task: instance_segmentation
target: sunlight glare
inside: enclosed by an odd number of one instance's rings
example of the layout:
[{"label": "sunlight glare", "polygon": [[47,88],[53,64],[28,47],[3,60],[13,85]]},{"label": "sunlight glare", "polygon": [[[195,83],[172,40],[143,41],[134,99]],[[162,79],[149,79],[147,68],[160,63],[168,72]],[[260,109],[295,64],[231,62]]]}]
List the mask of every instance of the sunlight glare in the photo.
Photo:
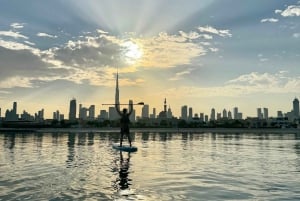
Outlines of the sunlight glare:
[{"label": "sunlight glare", "polygon": [[136,62],[142,57],[143,53],[140,47],[135,43],[131,41],[127,41],[123,43],[122,46],[124,48],[123,50],[123,54],[125,62],[129,64],[132,64]]}]

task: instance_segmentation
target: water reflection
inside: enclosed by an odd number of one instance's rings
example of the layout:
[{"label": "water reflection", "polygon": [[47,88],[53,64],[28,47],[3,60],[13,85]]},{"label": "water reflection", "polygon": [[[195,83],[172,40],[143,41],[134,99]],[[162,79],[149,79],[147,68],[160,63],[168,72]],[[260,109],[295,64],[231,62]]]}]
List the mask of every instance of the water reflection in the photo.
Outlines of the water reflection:
[{"label": "water reflection", "polygon": [[75,142],[75,135],[77,134],[73,133],[69,133],[68,136],[68,143],[67,141],[68,149],[68,153],[66,162],[67,168],[71,168],[73,165],[74,158],[75,154],[75,148],[74,150]]},{"label": "water reflection", "polygon": [[[126,196],[126,197],[134,194],[132,190],[130,189],[130,185],[132,185],[132,181],[129,177],[130,171],[129,172],[130,164],[130,153],[127,152],[125,153],[121,151],[120,150],[119,159],[119,163],[116,163],[117,167],[114,171],[118,171],[117,177],[113,185],[114,189],[122,196]],[[125,158],[124,156],[125,154]]]},{"label": "water reflection", "polygon": [[9,149],[13,149],[15,145],[15,140],[16,138],[15,133],[6,133],[4,136],[4,146]]}]

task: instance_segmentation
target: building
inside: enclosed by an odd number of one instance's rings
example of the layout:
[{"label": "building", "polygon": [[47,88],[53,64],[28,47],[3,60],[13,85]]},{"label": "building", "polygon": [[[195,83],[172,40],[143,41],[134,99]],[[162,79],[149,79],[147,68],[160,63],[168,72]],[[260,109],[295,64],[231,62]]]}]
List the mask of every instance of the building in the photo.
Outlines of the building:
[{"label": "building", "polygon": [[116,120],[120,119],[119,114],[118,115],[117,111],[115,107],[109,107],[109,113],[108,111],[109,116],[109,120]]},{"label": "building", "polygon": [[230,119],[232,119],[232,114],[230,110],[228,112],[228,119],[232,120]]},{"label": "building", "polygon": [[189,107],[188,118],[189,122],[190,121],[193,119],[193,111],[192,107]]},{"label": "building", "polygon": [[14,102],[13,105],[13,109],[11,110],[6,110],[5,117],[5,121],[18,121],[19,115],[17,113],[17,102]]},{"label": "building", "polygon": [[69,115],[69,120],[71,121],[75,121],[76,119],[76,106],[77,108],[76,103],[76,99],[72,99],[70,102]]},{"label": "building", "polygon": [[164,110],[159,113],[158,118],[161,119],[166,119],[167,117],[167,104],[166,99],[165,97],[164,104]]},{"label": "building", "polygon": [[216,120],[216,117],[215,110],[213,107],[211,110],[210,120],[212,121]]},{"label": "building", "polygon": [[169,118],[169,119],[173,117],[173,116],[170,106],[169,107],[167,111],[167,118]]},{"label": "building", "polygon": [[185,105],[181,107],[181,119],[186,120],[188,119],[188,109],[187,105]]},{"label": "building", "polygon": [[88,116],[90,120],[94,120],[95,118],[95,105],[91,105],[88,110],[88,114],[89,112]]},{"label": "building", "polygon": [[233,119],[238,119],[238,107],[234,107],[233,112]]},{"label": "building", "polygon": [[149,118],[149,105],[144,105],[142,108],[142,112],[141,117],[144,118]]},{"label": "building", "polygon": [[223,118],[228,118],[226,109],[223,109]]},{"label": "building", "polygon": [[88,109],[86,107],[82,107],[82,104],[79,104],[79,119],[82,120],[87,120],[88,118]]},{"label": "building", "polygon": [[156,108],[153,108],[153,112],[154,113],[150,114],[150,118],[153,119],[157,118],[156,117]]},{"label": "building", "polygon": [[102,120],[108,120],[108,116],[109,116],[107,111],[105,110],[100,110],[100,114],[99,114],[98,118]]},{"label": "building", "polygon": [[282,118],[283,116],[283,112],[281,111],[277,111],[277,116],[278,118]]},{"label": "building", "polygon": [[263,119],[263,114],[261,108],[257,108],[257,118],[259,119]]},{"label": "building", "polygon": [[293,101],[293,113],[295,118],[299,118],[299,114],[300,116],[299,111],[299,101],[296,97]]},{"label": "building", "polygon": [[263,116],[265,120],[268,120],[269,118],[268,112],[268,108],[263,108],[264,114],[263,112],[264,115]]}]

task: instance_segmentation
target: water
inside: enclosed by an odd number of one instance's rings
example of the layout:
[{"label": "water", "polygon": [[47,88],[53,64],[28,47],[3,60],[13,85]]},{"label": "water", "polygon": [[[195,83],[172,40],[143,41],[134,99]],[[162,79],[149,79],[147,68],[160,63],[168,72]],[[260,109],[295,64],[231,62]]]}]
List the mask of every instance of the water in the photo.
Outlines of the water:
[{"label": "water", "polygon": [[139,148],[138,152],[129,154],[124,152],[121,153],[112,149],[112,143],[118,142],[118,133],[111,132],[101,133],[0,133],[0,200],[300,200],[300,134],[243,134],[201,133],[176,133],[138,132],[134,133],[134,144]]}]

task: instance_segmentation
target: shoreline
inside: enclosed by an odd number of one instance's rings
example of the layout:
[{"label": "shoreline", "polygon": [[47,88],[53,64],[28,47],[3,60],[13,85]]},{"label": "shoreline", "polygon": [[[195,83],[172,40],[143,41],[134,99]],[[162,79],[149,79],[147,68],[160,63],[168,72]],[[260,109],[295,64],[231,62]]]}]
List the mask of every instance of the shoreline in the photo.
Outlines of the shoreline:
[{"label": "shoreline", "polygon": [[[300,128],[131,128],[130,131],[133,132],[159,132],[163,133],[174,132],[182,132],[205,133],[257,133],[263,133],[261,134],[268,133],[279,134],[296,133],[300,133]],[[0,128],[0,132],[23,132],[52,133],[69,132],[82,133],[86,132],[101,133],[110,133],[108,132],[114,133],[119,132],[119,128],[36,128],[38,129],[32,128]]]}]

